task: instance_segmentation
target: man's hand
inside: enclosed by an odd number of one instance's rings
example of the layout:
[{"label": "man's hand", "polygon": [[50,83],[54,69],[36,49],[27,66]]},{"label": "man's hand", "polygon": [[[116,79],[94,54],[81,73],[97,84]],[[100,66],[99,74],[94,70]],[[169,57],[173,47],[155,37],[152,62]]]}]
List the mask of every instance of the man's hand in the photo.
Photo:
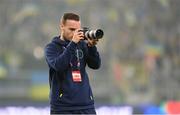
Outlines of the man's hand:
[{"label": "man's hand", "polygon": [[91,47],[95,46],[99,40],[100,39],[90,39],[92,40],[88,39],[88,46]]},{"label": "man's hand", "polygon": [[73,42],[78,43],[79,41],[84,39],[84,35],[83,32],[78,29],[76,30],[75,30],[72,40]]}]

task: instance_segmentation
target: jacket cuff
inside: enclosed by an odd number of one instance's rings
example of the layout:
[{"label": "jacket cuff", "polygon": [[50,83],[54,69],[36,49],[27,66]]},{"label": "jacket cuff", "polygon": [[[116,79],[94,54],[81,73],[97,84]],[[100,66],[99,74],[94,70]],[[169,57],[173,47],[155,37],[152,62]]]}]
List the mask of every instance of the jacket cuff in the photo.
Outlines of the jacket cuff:
[{"label": "jacket cuff", "polygon": [[97,50],[96,46],[92,46],[94,47],[88,47],[89,52],[93,52],[91,53],[97,52]]}]

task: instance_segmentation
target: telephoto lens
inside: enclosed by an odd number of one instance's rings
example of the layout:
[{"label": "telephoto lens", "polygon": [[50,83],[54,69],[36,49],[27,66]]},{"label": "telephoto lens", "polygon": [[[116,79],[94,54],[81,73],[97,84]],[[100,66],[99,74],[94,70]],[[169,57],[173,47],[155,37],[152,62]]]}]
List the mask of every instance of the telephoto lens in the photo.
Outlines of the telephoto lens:
[{"label": "telephoto lens", "polygon": [[84,35],[86,39],[101,39],[102,38],[104,34],[103,30],[99,29],[93,30],[87,29],[89,28],[84,27],[83,30]]}]

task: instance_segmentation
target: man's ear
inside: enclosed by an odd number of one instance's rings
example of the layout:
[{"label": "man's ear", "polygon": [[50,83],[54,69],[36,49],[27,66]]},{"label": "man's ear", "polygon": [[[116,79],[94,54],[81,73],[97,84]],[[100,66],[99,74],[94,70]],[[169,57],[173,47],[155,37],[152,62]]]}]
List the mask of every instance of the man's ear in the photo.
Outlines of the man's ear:
[{"label": "man's ear", "polygon": [[60,29],[63,30],[64,28],[64,26],[61,22],[60,27]]}]

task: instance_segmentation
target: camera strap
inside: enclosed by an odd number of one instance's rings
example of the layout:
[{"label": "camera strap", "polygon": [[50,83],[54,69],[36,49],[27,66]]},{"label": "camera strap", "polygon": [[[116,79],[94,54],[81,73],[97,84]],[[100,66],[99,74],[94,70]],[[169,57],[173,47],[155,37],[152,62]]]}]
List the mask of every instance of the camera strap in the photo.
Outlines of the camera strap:
[{"label": "camera strap", "polygon": [[[80,70],[80,57],[79,52],[80,52],[82,51],[78,48],[80,47],[76,47],[75,53],[75,57],[73,56],[70,62],[70,64],[72,71],[72,78],[73,82],[78,83],[82,82],[82,78]],[[64,46],[62,46],[65,51],[66,47]],[[76,56],[76,60],[75,58]]]},{"label": "camera strap", "polygon": [[[80,57],[79,52],[82,51],[77,48],[76,49],[75,56],[76,56],[76,60],[72,60],[70,61],[70,65],[72,69],[80,70]],[[65,51],[66,47],[64,46],[62,46]]]},{"label": "camera strap", "polygon": [[77,68],[81,69],[80,68],[80,62],[79,51],[77,47],[76,51],[77,61]]},{"label": "camera strap", "polygon": [[[80,62],[79,49],[80,48],[76,47],[76,55],[75,53],[77,60],[76,62],[75,60],[75,64],[77,65],[72,65],[72,64],[71,62],[71,66],[75,66],[75,68],[71,67],[72,69],[72,78],[73,82],[80,83],[78,82],[82,82],[82,78],[80,70]],[[74,63],[74,62],[73,61],[73,63]]]},{"label": "camera strap", "polygon": [[77,48],[76,47],[75,53],[76,59],[73,59],[74,57],[72,59],[70,63],[72,69],[75,70],[80,70],[80,57],[79,52],[81,51]]}]

